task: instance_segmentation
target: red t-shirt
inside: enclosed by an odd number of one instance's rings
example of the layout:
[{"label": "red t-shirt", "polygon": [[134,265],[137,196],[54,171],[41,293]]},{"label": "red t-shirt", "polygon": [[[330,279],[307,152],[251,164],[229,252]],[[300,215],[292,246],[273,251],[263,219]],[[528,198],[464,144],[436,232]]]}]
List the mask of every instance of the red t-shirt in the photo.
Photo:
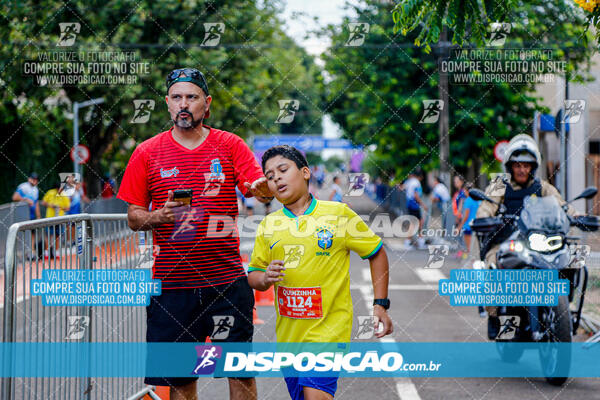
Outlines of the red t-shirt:
[{"label": "red t-shirt", "polygon": [[117,197],[131,204],[147,207],[151,204],[153,210],[161,208],[167,200],[168,190],[193,189],[191,209],[178,217],[175,224],[164,224],[153,229],[154,244],[159,246],[153,269],[153,278],[162,280],[162,289],[195,288],[226,284],[245,275],[239,252],[239,238],[237,231],[238,206],[235,190],[235,184],[245,194],[245,182],[252,182],[264,175],[252,152],[241,138],[230,132],[210,128],[210,133],[202,144],[191,151],[175,141],[170,130],[162,133],[141,143],[132,154],[124,174]]}]

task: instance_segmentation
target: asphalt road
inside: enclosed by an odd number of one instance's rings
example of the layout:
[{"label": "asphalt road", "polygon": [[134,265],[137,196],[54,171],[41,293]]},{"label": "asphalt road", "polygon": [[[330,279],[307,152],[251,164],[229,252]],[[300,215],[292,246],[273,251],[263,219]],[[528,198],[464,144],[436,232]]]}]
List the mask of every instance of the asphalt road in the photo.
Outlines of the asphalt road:
[{"label": "asphalt road", "polygon": [[[439,270],[424,269],[429,257],[427,250],[406,250],[401,239],[385,240],[390,263],[390,295],[392,306],[389,312],[394,322],[395,331],[387,340],[399,342],[487,342],[487,320],[481,318],[474,307],[451,307],[447,298],[439,296],[437,290],[437,280],[448,277],[451,269],[464,267],[465,261],[449,256]],[[561,387],[551,386],[542,378],[340,378],[336,399],[401,399],[405,400],[432,399],[521,399],[600,399],[600,378],[571,378]],[[358,330],[357,316],[369,314],[372,295],[368,262],[353,254],[350,267],[351,287],[355,318],[353,329],[353,337]],[[272,400],[289,399],[283,379],[267,378],[257,378],[259,398]],[[258,315],[266,324],[256,326],[255,341],[269,341],[274,339],[275,310],[270,307],[258,307]],[[199,398],[227,398],[227,384],[224,380],[204,379],[199,381]],[[374,203],[365,197],[347,199],[352,208],[361,215],[370,215],[371,219],[379,212]],[[252,241],[247,239],[242,241],[242,250],[251,251]],[[497,354],[483,355],[492,362],[501,362]]]},{"label": "asphalt road", "polygon": [[[447,297],[440,297],[437,292],[437,280],[449,276],[450,269],[461,267],[463,261],[452,257],[448,257],[442,268],[433,271],[423,269],[428,259],[428,250],[405,250],[401,239],[386,239],[386,248],[390,262],[390,275],[392,307],[389,312],[394,322],[395,332],[385,340],[400,342],[477,342],[486,341],[486,320],[480,318],[474,307],[450,307]],[[592,379],[574,378],[559,388],[551,386],[541,378],[340,378],[336,398],[343,399],[503,399],[600,399],[600,378]],[[353,336],[358,331],[357,316],[369,315],[372,296],[368,262],[353,254],[350,267],[351,287],[355,318]],[[141,379],[129,379],[119,383],[121,390],[103,392],[101,386],[114,388],[115,380],[111,385],[107,379],[97,379],[93,398],[122,399],[124,393],[130,395],[143,386]],[[254,340],[258,342],[270,342],[275,340],[275,312],[274,307],[257,307],[258,315],[265,323],[255,326]],[[258,377],[259,398],[269,400],[290,399],[283,379]],[[228,399],[227,379],[201,378],[198,384],[199,399]],[[74,380],[65,385],[65,380],[57,380],[54,386],[61,389],[51,394],[35,385],[38,398],[78,398],[75,394],[84,383]],[[360,214],[370,214],[373,218],[375,206],[367,197],[348,199],[351,206]],[[102,327],[103,336],[120,323],[109,313],[101,316],[104,323],[94,322],[95,327]],[[66,330],[66,312],[61,315],[45,314],[37,324],[52,325],[51,321],[62,320]],[[252,252],[253,238],[242,238],[241,245],[242,254]],[[139,308],[128,315],[138,326],[143,320],[143,310]],[[34,384],[32,380],[18,380],[17,385],[24,387]],[[493,362],[501,362],[496,354],[481,356]],[[131,332],[131,339],[144,336],[143,330]],[[28,309],[32,305],[26,300],[21,306]],[[63,336],[57,331],[56,337]]]}]

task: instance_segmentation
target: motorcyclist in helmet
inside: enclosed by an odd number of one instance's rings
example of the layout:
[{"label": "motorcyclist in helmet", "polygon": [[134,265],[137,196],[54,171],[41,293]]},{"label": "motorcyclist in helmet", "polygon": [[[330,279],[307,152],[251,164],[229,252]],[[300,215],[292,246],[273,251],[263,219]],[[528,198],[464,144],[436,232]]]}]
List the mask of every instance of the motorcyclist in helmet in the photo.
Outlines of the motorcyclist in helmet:
[{"label": "motorcyclist in helmet", "polygon": [[[541,163],[541,156],[537,145],[533,138],[525,134],[519,134],[510,140],[504,156],[504,167],[506,174],[500,175],[493,179],[485,190],[485,194],[493,200],[506,206],[506,214],[519,215],[522,208],[525,197],[530,196],[555,196],[560,204],[564,206],[565,202],[556,188],[548,182],[534,176]],[[500,244],[507,239],[514,230],[511,226],[507,225],[494,235],[485,256],[485,264],[490,268],[495,268],[497,252]],[[492,341],[499,334],[500,322],[497,313],[497,306],[488,306],[488,336]],[[477,211],[476,218],[494,217],[499,209],[499,205],[483,200]],[[576,210],[569,206],[567,211],[568,215],[576,215]]]}]

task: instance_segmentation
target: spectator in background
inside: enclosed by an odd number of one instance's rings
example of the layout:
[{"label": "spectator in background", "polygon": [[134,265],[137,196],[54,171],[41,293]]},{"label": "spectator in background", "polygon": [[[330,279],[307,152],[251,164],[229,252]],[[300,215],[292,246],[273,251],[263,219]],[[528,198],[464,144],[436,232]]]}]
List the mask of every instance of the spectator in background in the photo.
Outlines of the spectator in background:
[{"label": "spectator in background", "polygon": [[[472,183],[465,184],[464,190],[465,198],[463,202],[461,212],[463,217],[458,227],[458,230],[462,230],[466,249],[464,253],[462,253],[462,258],[465,259],[469,258],[471,247],[472,229],[471,231],[470,223],[475,217],[481,201],[477,201],[470,197],[469,192],[472,188]],[[478,309],[480,317],[485,318],[487,314],[483,306],[479,304]]]},{"label": "spectator in background", "polygon": [[[455,222],[455,226],[459,226],[458,225],[462,219],[461,211],[463,202],[466,197],[463,187],[464,185],[464,178],[459,175],[455,175],[453,179],[453,183],[455,190],[455,192],[452,198],[452,206],[454,217]],[[464,244],[462,236],[460,229],[455,230],[457,236],[456,237],[458,243],[459,249],[456,256],[460,258],[463,253],[462,248]]]},{"label": "spectator in background", "polygon": [[[419,221],[419,227],[417,241],[417,245],[419,249],[425,248],[425,243],[422,237],[423,217],[421,209],[427,210],[427,207],[424,202],[422,197],[423,195],[423,190],[421,185],[421,181],[423,178],[423,173],[419,167],[415,170],[410,172],[408,179],[404,182],[403,186],[406,196],[408,214],[416,217]],[[410,241],[408,238],[408,244],[410,247]]]},{"label": "spectator in background", "polygon": [[104,198],[110,198],[114,197],[117,191],[116,184],[116,182],[112,179],[108,173],[106,173],[103,180],[102,181],[102,188],[101,197]]},{"label": "spectator in background", "polygon": [[434,176],[434,186],[432,190],[432,202],[437,206],[440,211],[441,215],[441,226],[445,231],[445,235],[450,235],[452,227],[449,214],[450,203],[452,199],[451,198],[448,188],[441,181],[439,176]]},{"label": "spectator in background", "polygon": [[265,215],[267,215],[271,213],[272,201],[267,201],[269,202],[264,203],[265,211]]},{"label": "spectator in background", "polygon": [[381,177],[377,177],[375,181],[375,188],[376,200],[380,202],[384,200],[385,199],[387,190],[385,185],[384,185],[382,180]]},{"label": "spectator in background", "polygon": [[[46,192],[41,202],[42,206],[46,207],[46,218],[50,218],[58,216],[63,216],[70,210],[70,202],[69,197],[62,195],[60,191],[60,182],[57,181],[50,190]],[[44,248],[45,248],[44,255],[45,258],[54,258],[57,251],[60,239],[58,229],[62,229],[58,226],[51,226],[46,229]],[[49,248],[48,244],[50,235],[54,237],[54,248]],[[59,258],[57,253],[55,258]]]},{"label": "spectator in background", "polygon": [[455,175],[453,179],[453,183],[455,192],[452,198],[452,202],[453,212],[457,222],[463,218],[460,212],[462,205],[462,203],[466,197],[463,186],[464,186],[464,178],[459,175]]},{"label": "spectator in background", "polygon": [[418,178],[421,184],[422,193],[420,197],[422,201],[422,208],[426,211],[422,215],[423,222],[420,229],[424,230],[428,228],[429,221],[431,213],[431,197],[432,187],[428,184],[427,174],[422,170],[420,169]]},{"label": "spectator in background", "polygon": [[329,197],[329,201],[342,202],[343,198],[343,191],[340,186],[340,180],[339,176],[334,176],[333,181],[332,189],[333,189]]},{"label": "spectator in background", "polygon": [[462,258],[466,259],[468,257],[471,247],[472,230],[469,224],[475,217],[477,210],[479,206],[480,202],[475,200],[469,196],[469,190],[473,187],[470,183],[465,186],[464,190],[465,198],[462,207],[461,213],[463,217],[458,226],[458,230],[462,230],[466,246],[466,251],[462,254]]},{"label": "spectator in background", "polygon": [[315,177],[319,189],[321,188],[324,182],[325,178],[325,171],[323,166],[322,165],[318,165],[315,169]]},{"label": "spectator in background", "polygon": [[42,206],[46,207],[46,213],[45,217],[48,218],[59,216],[63,216],[69,211],[70,207],[70,201],[68,196],[64,196],[60,191],[60,182],[55,182],[51,189],[46,192],[41,202]]},{"label": "spectator in background", "polygon": [[[12,200],[18,202],[24,202],[28,204],[29,208],[29,218],[32,220],[41,218],[41,215],[39,205],[39,188],[37,187],[39,180],[38,174],[35,172],[30,173],[27,181],[20,184],[17,188],[12,197]],[[36,248],[35,231],[31,231],[31,239],[33,255],[41,251],[41,245]],[[36,256],[28,256],[30,260]]]},{"label": "spectator in background", "polygon": [[446,211],[446,206],[448,206],[451,199],[449,191],[447,187],[440,180],[439,176],[434,176],[434,186],[432,190],[432,200],[437,206],[439,210],[443,213]]},{"label": "spectator in background", "polygon": [[30,217],[31,220],[41,218],[41,215],[39,207],[39,190],[37,186],[39,181],[38,173],[32,172],[29,176],[27,181],[20,184],[17,188],[15,192],[13,193],[12,200],[18,202],[24,202],[29,205]]},{"label": "spectator in background", "polygon": [[86,204],[90,203],[90,199],[86,195],[80,181],[74,181],[74,190],[72,194],[69,198],[70,198],[70,207],[68,213],[70,215],[78,214],[82,212],[82,203],[86,203]]}]

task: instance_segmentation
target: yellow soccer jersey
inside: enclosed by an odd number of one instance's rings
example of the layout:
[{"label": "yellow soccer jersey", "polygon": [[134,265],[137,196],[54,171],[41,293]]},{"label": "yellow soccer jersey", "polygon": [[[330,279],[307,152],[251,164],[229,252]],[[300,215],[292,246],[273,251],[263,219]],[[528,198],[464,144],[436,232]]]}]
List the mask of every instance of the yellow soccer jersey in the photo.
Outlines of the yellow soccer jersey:
[{"label": "yellow soccer jersey", "polygon": [[[70,206],[70,200],[68,196],[59,195],[57,189],[49,189],[43,197],[43,201],[48,203],[50,206],[46,208],[46,218],[65,215],[64,209],[68,209]],[[54,207],[60,207],[57,215]]]},{"label": "yellow soccer jersey", "polygon": [[258,228],[248,272],[256,270],[264,271],[272,260],[283,260],[285,269],[283,280],[275,285],[275,305],[277,313],[276,332],[278,342],[350,342],[353,312],[350,290],[349,268],[350,250],[354,251],[364,259],[372,256],[381,248],[382,242],[355,212],[343,203],[317,200],[313,198],[311,204],[304,214],[297,217],[285,207],[265,217]]}]

